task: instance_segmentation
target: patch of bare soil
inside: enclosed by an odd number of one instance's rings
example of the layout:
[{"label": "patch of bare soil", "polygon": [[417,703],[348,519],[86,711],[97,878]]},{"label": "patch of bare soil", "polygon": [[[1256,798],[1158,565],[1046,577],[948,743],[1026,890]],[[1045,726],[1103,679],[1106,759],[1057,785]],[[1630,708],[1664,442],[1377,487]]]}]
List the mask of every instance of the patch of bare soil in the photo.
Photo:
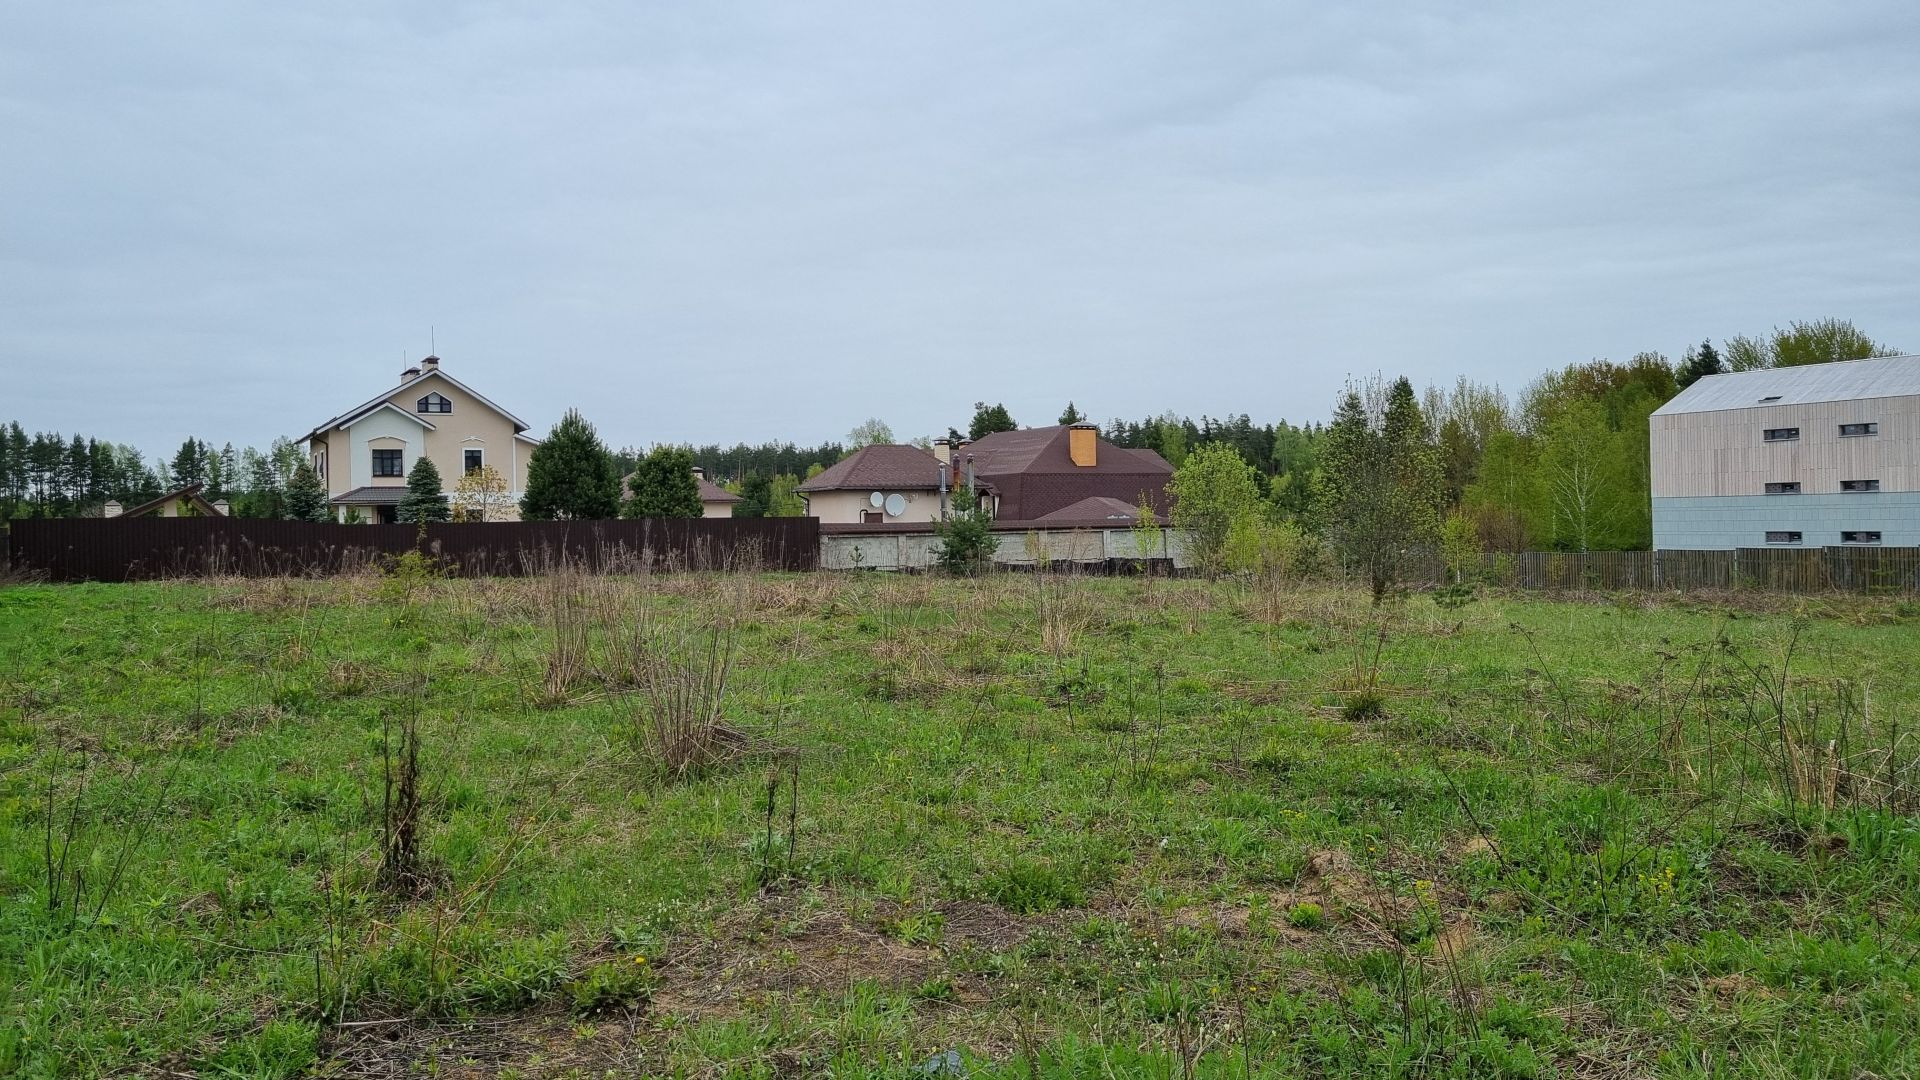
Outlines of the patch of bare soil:
[{"label": "patch of bare soil", "polygon": [[549,1011],[460,1021],[416,1019],[364,1021],[324,1033],[322,1049],[325,1060],[313,1070],[313,1076],[343,1080],[380,1080],[433,1076],[450,1080],[476,1080],[498,1076],[509,1069],[528,1078],[568,1075],[599,1075],[610,1070],[626,1075],[646,1072],[645,1033],[640,1017],[578,1025],[565,1015]]},{"label": "patch of bare soil", "polygon": [[884,902],[875,905],[870,915],[857,920],[839,906],[809,907],[801,896],[774,897],[722,919],[708,938],[672,953],[660,963],[661,986],[654,994],[652,1012],[689,1020],[737,1014],[741,1005],[769,996],[839,996],[857,983],[868,982],[892,989],[911,989],[939,976],[952,979],[954,1000],[962,1004],[985,1002],[991,996],[980,980],[950,976],[945,958],[955,948],[971,945],[993,953],[1019,946],[1039,921],[1016,916],[992,904],[954,901],[933,905],[941,930],[932,944],[907,944],[884,931],[914,911]]}]

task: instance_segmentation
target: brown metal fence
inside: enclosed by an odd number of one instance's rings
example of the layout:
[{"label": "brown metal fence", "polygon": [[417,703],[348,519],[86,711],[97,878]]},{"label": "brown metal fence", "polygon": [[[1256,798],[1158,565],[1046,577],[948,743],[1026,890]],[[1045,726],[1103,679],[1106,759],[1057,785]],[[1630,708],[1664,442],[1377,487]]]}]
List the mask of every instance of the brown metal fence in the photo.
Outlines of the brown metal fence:
[{"label": "brown metal fence", "polygon": [[716,519],[648,519],[615,521],[430,524],[423,533],[413,525],[352,525],[231,518],[26,519],[12,523],[11,564],[15,569],[59,581],[115,581],[228,573],[250,576],[325,575],[354,570],[419,548],[453,574],[514,576],[538,573],[566,561],[597,572],[646,566],[691,569],[815,569],[819,547],[819,522],[811,518]]},{"label": "brown metal fence", "polygon": [[1662,589],[1685,590],[1744,588],[1789,592],[1841,591],[1877,593],[1920,593],[1920,548],[1864,547],[1829,547],[1809,549],[1769,548],[1710,551],[1684,550],[1566,553],[1535,552],[1485,555],[1482,571],[1490,581],[1534,589]]}]

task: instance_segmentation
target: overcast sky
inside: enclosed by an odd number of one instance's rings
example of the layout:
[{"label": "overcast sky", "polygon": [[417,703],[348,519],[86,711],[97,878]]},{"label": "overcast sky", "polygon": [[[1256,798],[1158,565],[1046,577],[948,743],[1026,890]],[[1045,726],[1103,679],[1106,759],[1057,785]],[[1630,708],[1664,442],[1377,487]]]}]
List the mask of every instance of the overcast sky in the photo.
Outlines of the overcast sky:
[{"label": "overcast sky", "polygon": [[544,430],[569,406],[580,406],[611,444],[833,438],[875,415],[903,438],[965,425],[975,399],[1003,400],[1022,424],[1051,423],[1069,398],[1097,419],[1162,411],[1323,420],[1349,373],[1409,374],[1418,385],[1467,375],[1517,390],[1541,370],[1834,315],[1897,347],[1920,348],[1920,5],[1887,3],[1139,4],[1124,3],[325,4],[7,3],[0,17],[0,418],[170,451],[188,434],[244,445],[295,434],[389,387],[435,333],[447,370]]}]

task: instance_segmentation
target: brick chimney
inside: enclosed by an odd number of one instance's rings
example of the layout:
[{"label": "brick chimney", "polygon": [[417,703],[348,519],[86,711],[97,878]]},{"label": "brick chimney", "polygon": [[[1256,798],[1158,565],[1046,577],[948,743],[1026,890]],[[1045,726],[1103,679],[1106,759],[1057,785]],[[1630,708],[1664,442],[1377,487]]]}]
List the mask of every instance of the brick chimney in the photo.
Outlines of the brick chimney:
[{"label": "brick chimney", "polygon": [[123,512],[123,506],[118,500],[109,500],[104,505],[103,512],[103,516],[107,518],[112,518],[120,516]]},{"label": "brick chimney", "polygon": [[436,355],[430,355],[422,359],[420,366],[421,373],[431,373],[439,369],[441,361]]},{"label": "brick chimney", "polygon": [[946,465],[950,465],[952,461],[953,444],[949,439],[945,438],[934,439],[932,446],[932,453],[939,462]]},{"label": "brick chimney", "polygon": [[1069,431],[1069,450],[1071,459],[1077,467],[1093,467],[1097,465],[1097,452],[1098,430],[1096,425],[1089,423],[1073,424]]},{"label": "brick chimney", "polygon": [[411,381],[421,375],[421,370],[419,366],[410,366],[402,370],[400,378],[403,383]]},{"label": "brick chimney", "polygon": [[221,499],[213,502],[213,506],[218,513],[222,516],[231,516],[231,507],[229,501],[225,499]]}]

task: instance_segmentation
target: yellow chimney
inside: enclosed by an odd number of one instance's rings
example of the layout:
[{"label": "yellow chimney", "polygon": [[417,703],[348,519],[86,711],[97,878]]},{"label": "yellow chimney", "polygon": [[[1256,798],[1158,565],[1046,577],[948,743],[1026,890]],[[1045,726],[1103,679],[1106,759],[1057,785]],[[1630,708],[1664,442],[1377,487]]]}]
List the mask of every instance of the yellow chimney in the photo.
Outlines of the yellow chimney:
[{"label": "yellow chimney", "polygon": [[1094,467],[1097,463],[1097,428],[1090,424],[1075,424],[1070,429],[1069,451],[1071,459],[1077,467]]}]

